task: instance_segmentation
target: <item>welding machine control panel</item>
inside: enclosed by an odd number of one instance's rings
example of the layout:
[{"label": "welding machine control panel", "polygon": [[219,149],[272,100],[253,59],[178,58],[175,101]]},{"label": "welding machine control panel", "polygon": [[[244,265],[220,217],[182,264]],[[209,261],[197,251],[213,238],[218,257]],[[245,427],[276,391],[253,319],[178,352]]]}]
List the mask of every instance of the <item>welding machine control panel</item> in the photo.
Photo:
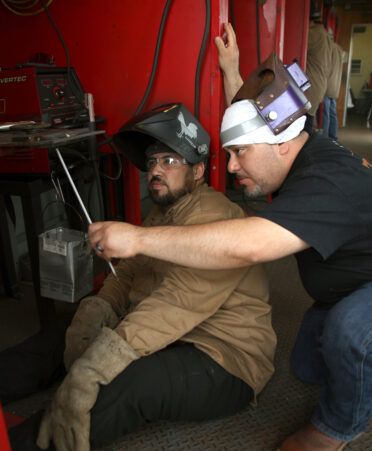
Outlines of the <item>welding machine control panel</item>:
[{"label": "welding machine control panel", "polygon": [[59,68],[55,67],[45,68],[28,67],[17,69],[2,71],[0,77],[0,122],[19,121],[30,121],[41,122],[55,126],[72,126],[78,116],[80,124],[88,121],[88,113],[83,102],[84,92],[73,68]]}]

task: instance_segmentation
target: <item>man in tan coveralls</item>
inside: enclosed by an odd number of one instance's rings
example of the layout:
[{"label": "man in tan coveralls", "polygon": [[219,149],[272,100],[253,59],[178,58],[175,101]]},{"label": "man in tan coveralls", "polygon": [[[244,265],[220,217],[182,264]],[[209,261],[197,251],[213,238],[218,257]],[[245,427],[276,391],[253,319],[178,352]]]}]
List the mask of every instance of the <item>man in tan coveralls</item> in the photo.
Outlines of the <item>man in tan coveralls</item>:
[{"label": "man in tan coveralls", "polygon": [[323,136],[329,136],[331,139],[338,140],[338,122],[336,105],[337,97],[338,99],[341,83],[344,59],[346,55],[342,48],[338,44],[331,40],[332,54],[332,58],[331,69],[327,84],[327,89],[323,101],[322,126],[323,132]]},{"label": "man in tan coveralls", "polygon": [[306,96],[311,103],[311,108],[308,112],[307,122],[305,127],[311,132],[315,116],[318,108],[323,99],[326,92],[328,79],[331,68],[332,42],[322,23],[319,23],[320,14],[317,10],[315,4],[312,0],[311,5],[308,38],[306,68],[306,72],[311,84],[310,88],[306,90]]},{"label": "man in tan coveralls", "polygon": [[[66,335],[65,364],[68,372],[42,419],[37,442],[39,447],[46,450],[52,442],[58,450],[85,450],[106,444],[148,422],[160,419],[179,420],[202,420],[233,414],[253,401],[273,374],[273,361],[276,339],[271,323],[271,308],[268,302],[268,285],[263,266],[223,270],[198,270],[140,255],[133,258],[121,260],[116,267],[119,281],[110,274],[98,294],[82,300]],[[206,184],[205,171],[209,148],[209,135],[182,104],[175,104],[134,119],[125,125],[114,139],[118,147],[140,170],[147,170],[148,189],[155,205],[144,222],[143,227],[162,225],[189,225],[245,217],[242,209]]]}]

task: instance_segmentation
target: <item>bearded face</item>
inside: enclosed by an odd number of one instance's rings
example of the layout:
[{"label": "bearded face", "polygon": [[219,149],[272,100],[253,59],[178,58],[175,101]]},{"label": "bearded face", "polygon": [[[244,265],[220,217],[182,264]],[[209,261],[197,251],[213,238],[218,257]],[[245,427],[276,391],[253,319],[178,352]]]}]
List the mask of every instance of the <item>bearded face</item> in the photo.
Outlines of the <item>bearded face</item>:
[{"label": "bearded face", "polygon": [[[159,161],[151,167],[148,172],[148,189],[150,196],[154,203],[163,206],[169,206],[173,204],[179,199],[185,195],[193,191],[195,187],[195,182],[193,168],[188,164],[183,162],[176,153],[172,154],[159,153],[152,157]],[[171,166],[163,163],[167,157],[177,158],[179,163]]]}]

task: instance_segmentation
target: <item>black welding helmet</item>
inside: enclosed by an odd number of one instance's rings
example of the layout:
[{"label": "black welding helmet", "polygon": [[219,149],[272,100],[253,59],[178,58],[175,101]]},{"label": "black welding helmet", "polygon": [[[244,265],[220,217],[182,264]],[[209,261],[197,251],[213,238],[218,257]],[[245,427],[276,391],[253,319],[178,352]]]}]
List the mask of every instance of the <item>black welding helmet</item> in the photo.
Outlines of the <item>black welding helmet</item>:
[{"label": "black welding helmet", "polygon": [[206,160],[209,154],[210,136],[197,120],[182,103],[176,103],[161,106],[150,111],[133,117],[121,127],[119,131],[112,137],[115,144],[125,157],[141,170],[146,172],[146,149],[155,142],[159,141],[163,143],[171,149],[186,159],[189,163],[194,164]]}]

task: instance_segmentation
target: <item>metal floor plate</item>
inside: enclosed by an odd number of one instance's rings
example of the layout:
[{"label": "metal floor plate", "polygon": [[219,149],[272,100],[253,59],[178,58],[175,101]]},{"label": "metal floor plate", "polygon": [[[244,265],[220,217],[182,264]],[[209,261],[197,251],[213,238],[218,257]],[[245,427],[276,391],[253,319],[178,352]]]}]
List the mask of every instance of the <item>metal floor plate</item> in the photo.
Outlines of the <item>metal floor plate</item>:
[{"label": "metal floor plate", "polygon": [[[291,373],[289,367],[289,358],[303,314],[312,302],[304,290],[299,279],[295,259],[290,257],[268,264],[271,283],[271,303],[273,307],[273,325],[278,337],[278,346],[276,356],[276,371],[273,377],[259,397],[258,407],[250,407],[233,416],[216,420],[196,423],[187,422],[159,422],[148,425],[135,433],[129,434],[108,447],[104,448],[105,451],[119,451],[126,450],[135,451],[174,450],[181,451],[192,450],[196,451],[217,450],[225,450],[274,451],[286,437],[297,430],[308,421],[317,402],[318,387],[300,382]],[[372,450],[372,421],[366,433],[357,440],[348,444],[344,450]]]},{"label": "metal floor plate", "polygon": [[[278,345],[275,364],[276,368],[275,374],[259,397],[257,407],[249,407],[233,416],[205,422],[167,422],[163,421],[149,424],[135,433],[128,434],[101,451],[169,451],[194,451],[223,450],[275,451],[282,441],[308,421],[317,402],[318,387],[302,383],[293,377],[289,368],[289,358],[303,314],[312,301],[305,292],[300,282],[294,257],[288,257],[268,265],[271,284],[271,303],[273,307],[273,325],[278,337]],[[54,389],[33,395],[25,400],[21,400],[6,406],[6,410],[26,417],[35,411],[45,407]],[[370,422],[366,433],[357,440],[347,445],[345,450],[372,451],[372,422]]]}]

